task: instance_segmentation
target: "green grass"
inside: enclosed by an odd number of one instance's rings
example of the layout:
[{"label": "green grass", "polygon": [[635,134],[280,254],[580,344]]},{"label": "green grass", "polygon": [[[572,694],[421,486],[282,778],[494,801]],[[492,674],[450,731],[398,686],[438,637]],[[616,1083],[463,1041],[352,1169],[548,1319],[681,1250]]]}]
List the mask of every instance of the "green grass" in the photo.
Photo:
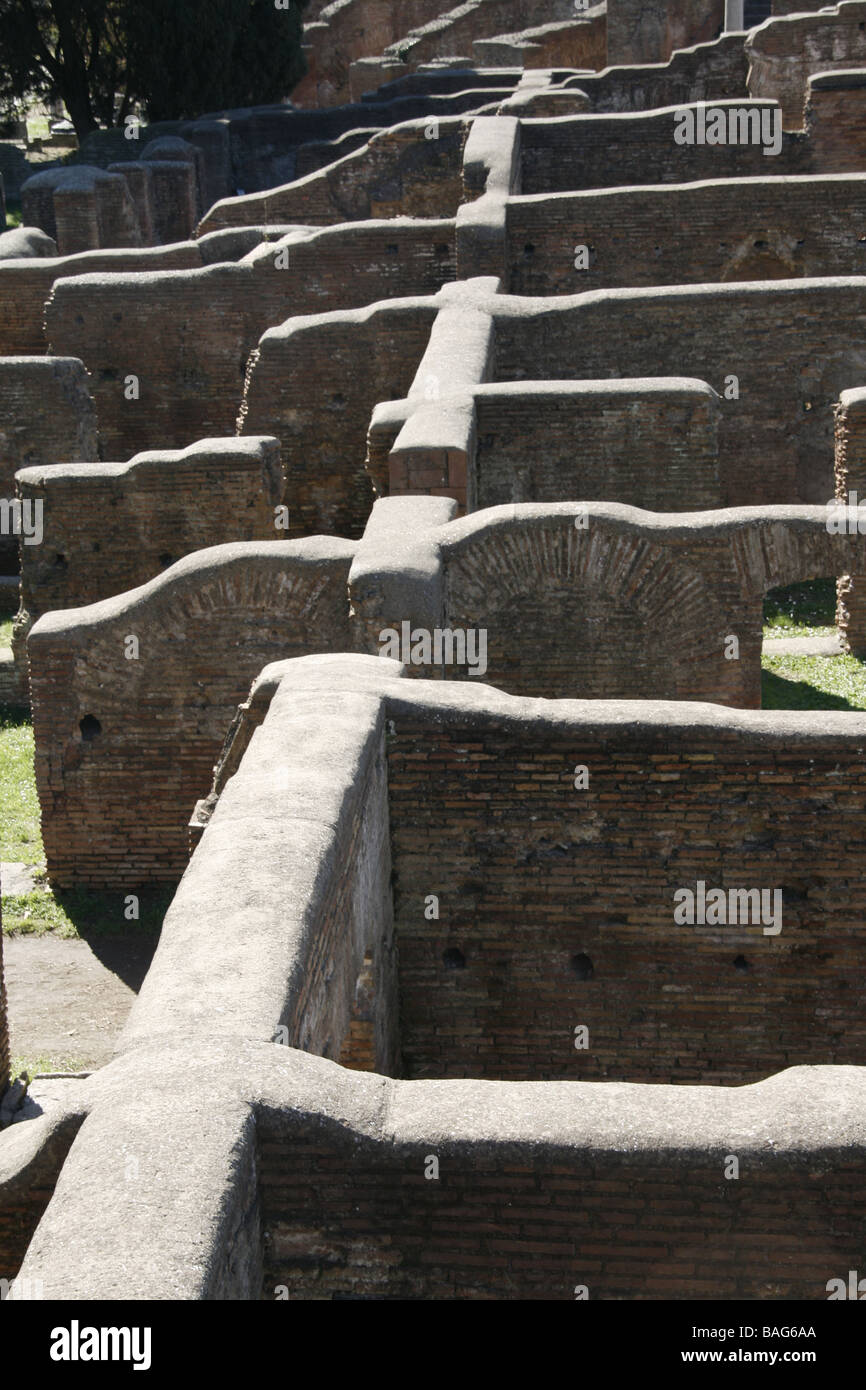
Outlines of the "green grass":
[{"label": "green grass", "polygon": [[139,902],[139,919],[130,921],[125,914],[127,893],[117,890],[93,891],[84,888],[53,892],[46,886],[21,895],[3,896],[3,936],[22,935],[39,936],[53,934],[62,939],[90,938],[100,935],[133,934],[137,937],[157,934],[176,889],[172,886],[160,886],[136,889]]},{"label": "green grass", "polygon": [[18,608],[18,596],[16,591],[10,591],[4,585],[0,590],[0,648],[10,648],[14,618]]},{"label": "green grass", "polygon": [[10,1073],[13,1078],[20,1077],[25,1071],[31,1080],[39,1074],[58,1072],[79,1072],[90,1070],[74,1057],[42,1055],[32,1057],[24,1055],[18,1055],[10,1058]]},{"label": "green grass", "polygon": [[50,138],[50,122],[48,116],[30,116],[26,117],[27,136],[29,140],[39,139],[46,140]]},{"label": "green grass", "polygon": [[32,865],[42,864],[44,860],[33,759],[34,740],[28,712],[0,706],[0,859]]},{"label": "green grass", "polygon": [[762,707],[766,709],[835,709],[859,711],[866,710],[866,664],[853,656],[823,657],[793,655],[765,656],[762,661]]},{"label": "green grass", "polygon": [[832,637],[836,631],[835,624],[836,590],[835,579],[821,578],[769,591],[764,602],[764,639],[800,637]]}]

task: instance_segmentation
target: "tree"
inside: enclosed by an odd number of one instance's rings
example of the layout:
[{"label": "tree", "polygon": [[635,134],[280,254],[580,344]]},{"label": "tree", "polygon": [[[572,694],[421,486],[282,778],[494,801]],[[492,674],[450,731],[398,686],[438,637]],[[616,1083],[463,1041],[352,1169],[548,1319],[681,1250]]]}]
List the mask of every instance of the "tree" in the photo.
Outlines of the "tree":
[{"label": "tree", "polygon": [[25,98],[61,98],[80,139],[99,126],[121,123],[132,99],[127,86],[122,22],[127,0],[0,0],[0,102],[8,109]]},{"label": "tree", "polygon": [[89,0],[0,0],[0,103],[7,108],[27,98],[58,97],[63,101],[80,140],[99,126],[121,125],[135,100],[142,102],[151,120],[188,118],[209,110],[277,101],[288,95],[305,70],[301,48],[302,12],[309,0],[256,0]]},{"label": "tree", "polygon": [[208,111],[281,101],[304,75],[305,65],[301,48],[302,23],[301,12],[308,0],[293,0],[284,8],[277,8],[273,0],[149,0],[145,3],[128,3],[125,22],[132,87],[145,105],[150,120],[185,119]]}]

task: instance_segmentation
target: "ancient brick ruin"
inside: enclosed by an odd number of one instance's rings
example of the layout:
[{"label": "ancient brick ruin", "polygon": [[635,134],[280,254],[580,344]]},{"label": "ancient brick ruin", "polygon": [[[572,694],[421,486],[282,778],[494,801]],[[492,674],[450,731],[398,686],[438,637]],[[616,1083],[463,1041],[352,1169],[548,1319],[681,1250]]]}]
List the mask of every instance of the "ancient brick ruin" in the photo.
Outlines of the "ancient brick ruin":
[{"label": "ancient brick ruin", "polygon": [[[288,106],[236,112],[93,138],[86,164],[24,184],[25,219],[45,233],[0,262],[2,492],[22,526],[0,560],[21,582],[12,654],[0,653],[0,698],[31,702],[44,846],[50,883],[124,897],[160,882],[177,886],[153,962],[110,1064],[78,1084],[69,1102],[0,1136],[0,1277],[37,1281],[47,1299],[575,1299],[825,1300],[828,1280],[863,1261],[866,1041],[857,985],[864,930],[866,714],[761,709],[762,604],[768,589],[818,577],[838,578],[837,630],[848,651],[866,652],[866,534],[827,518],[866,484],[866,4],[852,0],[812,13],[773,3],[747,28],[729,26],[721,3],[532,5],[523,0],[340,0],[308,9],[308,73]],[[727,906],[761,905],[752,919],[700,915],[714,890]],[[0,1090],[9,1072],[0,957]]]}]

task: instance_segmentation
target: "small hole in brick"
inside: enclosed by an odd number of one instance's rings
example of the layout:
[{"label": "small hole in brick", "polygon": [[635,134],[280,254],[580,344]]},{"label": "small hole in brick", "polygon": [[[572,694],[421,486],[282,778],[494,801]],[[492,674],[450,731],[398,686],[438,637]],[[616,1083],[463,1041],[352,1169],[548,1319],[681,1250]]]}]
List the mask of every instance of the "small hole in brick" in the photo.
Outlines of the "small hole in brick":
[{"label": "small hole in brick", "polygon": [[165,569],[176,563],[174,557],[169,553],[164,553],[159,556],[159,562]]},{"label": "small hole in brick", "polygon": [[460,970],[465,969],[466,963],[465,954],[458,948],[452,947],[446,949],[443,953],[442,958],[443,964],[446,969],[455,970]]},{"label": "small hole in brick", "polygon": [[571,963],[574,972],[578,979],[583,980],[587,980],[592,978],[594,974],[594,967],[591,959],[586,953],[580,953],[573,957]]},{"label": "small hole in brick", "polygon": [[68,567],[68,563],[64,554],[59,553],[55,556],[54,563],[54,567],[65,571]]},{"label": "small hole in brick", "polygon": [[735,970],[742,972],[747,972],[750,968],[749,961],[742,955],[738,955],[733,962]]},{"label": "small hole in brick", "polygon": [[535,245],[529,243],[524,246],[524,256],[532,256],[535,252]]},{"label": "small hole in brick", "polygon": [[394,243],[386,244],[386,254],[393,256],[397,256],[399,253],[399,249],[398,245]]},{"label": "small hole in brick", "polygon": [[768,243],[763,240],[757,240],[753,243],[754,249],[762,250],[767,248]]},{"label": "small hole in brick", "polygon": [[450,247],[446,244],[437,244],[435,247],[435,254],[438,259],[447,259],[450,254]]},{"label": "small hole in brick", "polygon": [[87,714],[80,721],[79,726],[83,740],[87,742],[93,741],[102,732],[102,727],[99,721],[94,716]]}]

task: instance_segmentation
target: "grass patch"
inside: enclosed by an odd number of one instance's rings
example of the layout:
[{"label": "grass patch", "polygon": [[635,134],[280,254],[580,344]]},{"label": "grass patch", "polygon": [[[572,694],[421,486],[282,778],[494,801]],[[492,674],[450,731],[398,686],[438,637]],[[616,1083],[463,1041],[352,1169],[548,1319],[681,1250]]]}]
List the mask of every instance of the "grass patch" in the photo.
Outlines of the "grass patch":
[{"label": "grass patch", "polygon": [[81,1072],[93,1069],[84,1066],[76,1057],[62,1056],[41,1055],[32,1057],[25,1055],[19,1055],[11,1057],[10,1064],[11,1075],[13,1079],[20,1076],[26,1071],[31,1080],[40,1074],[59,1072]]},{"label": "grass patch", "polygon": [[140,888],[136,893],[139,915],[137,919],[127,917],[129,894],[116,890],[93,891],[84,888],[53,892],[48,888],[37,888],[27,894],[3,896],[3,936],[22,935],[39,936],[53,934],[64,940],[133,933],[137,936],[158,935],[164,916],[176,890],[172,885]]},{"label": "grass patch", "polygon": [[44,861],[34,767],[34,741],[29,712],[0,705],[0,858],[6,861],[37,865]]},{"label": "grass patch", "polygon": [[12,631],[14,618],[18,608],[18,597],[17,590],[9,589],[5,586],[0,586],[0,648],[11,648]]},{"label": "grass patch", "polygon": [[762,663],[762,707],[766,709],[838,709],[856,711],[866,711],[866,664],[849,654],[832,657],[796,655],[763,656]]},{"label": "grass patch", "polygon": [[835,634],[836,584],[835,578],[821,578],[768,591],[764,601],[763,632],[764,639],[800,637],[827,637]]}]

